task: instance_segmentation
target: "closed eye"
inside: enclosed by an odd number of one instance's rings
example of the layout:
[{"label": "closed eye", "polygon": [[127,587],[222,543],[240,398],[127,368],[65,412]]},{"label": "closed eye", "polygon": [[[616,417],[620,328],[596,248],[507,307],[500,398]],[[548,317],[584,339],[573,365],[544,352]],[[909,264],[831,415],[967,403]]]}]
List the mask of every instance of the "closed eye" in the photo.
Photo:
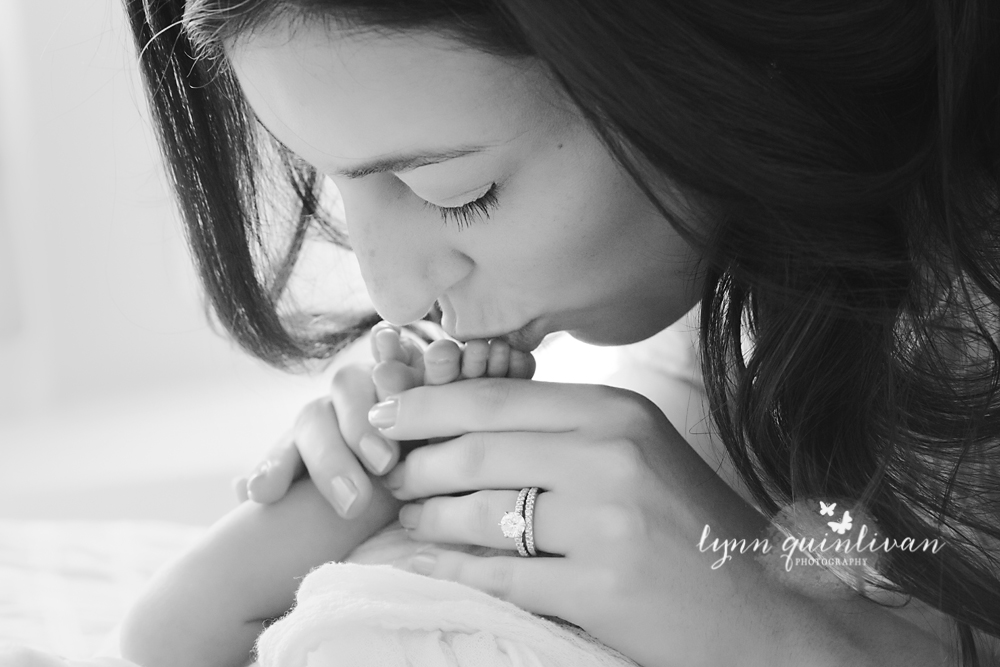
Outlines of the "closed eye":
[{"label": "closed eye", "polygon": [[475,222],[489,219],[491,214],[496,208],[498,201],[498,187],[494,181],[483,195],[475,200],[458,207],[442,207],[424,201],[424,205],[437,210],[446,224],[451,222],[457,225],[461,229],[469,226]]}]

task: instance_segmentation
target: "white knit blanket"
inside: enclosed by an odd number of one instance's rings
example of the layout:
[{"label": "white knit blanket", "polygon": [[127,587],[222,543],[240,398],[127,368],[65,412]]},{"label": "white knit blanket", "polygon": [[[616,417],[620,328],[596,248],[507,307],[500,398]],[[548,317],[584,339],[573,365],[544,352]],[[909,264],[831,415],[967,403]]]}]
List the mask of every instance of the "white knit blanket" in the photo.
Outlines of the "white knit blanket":
[{"label": "white knit blanket", "polygon": [[258,639],[257,650],[259,667],[332,667],[340,665],[375,667],[632,667],[636,664],[578,630],[532,615],[513,605],[463,585],[406,572],[390,566],[349,563],[329,563],[314,570],[302,581],[294,610],[268,628]]}]

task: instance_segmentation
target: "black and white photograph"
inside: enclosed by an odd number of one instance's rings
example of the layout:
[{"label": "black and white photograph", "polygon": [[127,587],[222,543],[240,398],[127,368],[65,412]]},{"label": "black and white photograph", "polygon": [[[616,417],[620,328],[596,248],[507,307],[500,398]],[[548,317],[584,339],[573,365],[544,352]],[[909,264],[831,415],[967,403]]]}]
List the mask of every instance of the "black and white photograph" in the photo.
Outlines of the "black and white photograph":
[{"label": "black and white photograph", "polygon": [[1000,667],[1000,1],[985,0],[0,0],[0,667]]}]

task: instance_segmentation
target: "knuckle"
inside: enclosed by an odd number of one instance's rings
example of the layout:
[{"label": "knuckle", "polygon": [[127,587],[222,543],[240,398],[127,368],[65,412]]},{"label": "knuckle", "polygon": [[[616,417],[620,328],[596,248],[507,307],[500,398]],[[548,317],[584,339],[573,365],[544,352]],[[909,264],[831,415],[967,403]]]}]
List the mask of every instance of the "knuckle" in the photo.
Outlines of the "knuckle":
[{"label": "knuckle", "polygon": [[614,403],[623,400],[623,395],[627,390],[612,386],[600,384],[587,385],[587,390],[595,393],[597,399],[603,402],[609,402]]},{"label": "knuckle", "polygon": [[592,527],[603,542],[613,546],[623,546],[634,542],[645,534],[646,524],[644,517],[638,509],[619,504],[605,504],[595,509],[592,518],[593,522]]},{"label": "knuckle", "polygon": [[634,391],[622,388],[599,385],[594,388],[603,395],[599,397],[608,403],[620,422],[631,425],[644,424],[655,418],[657,414],[661,414],[659,408],[644,396]]},{"label": "knuckle", "polygon": [[632,483],[639,479],[646,468],[646,464],[639,446],[630,439],[622,438],[605,442],[601,449],[602,469],[605,476],[620,483]]},{"label": "knuckle", "polygon": [[356,467],[356,460],[351,457],[344,457],[340,454],[347,445],[339,429],[339,424],[332,405],[326,397],[310,402],[300,413],[293,430],[295,446],[309,469],[321,470],[323,475],[331,475],[339,471],[353,471]]}]

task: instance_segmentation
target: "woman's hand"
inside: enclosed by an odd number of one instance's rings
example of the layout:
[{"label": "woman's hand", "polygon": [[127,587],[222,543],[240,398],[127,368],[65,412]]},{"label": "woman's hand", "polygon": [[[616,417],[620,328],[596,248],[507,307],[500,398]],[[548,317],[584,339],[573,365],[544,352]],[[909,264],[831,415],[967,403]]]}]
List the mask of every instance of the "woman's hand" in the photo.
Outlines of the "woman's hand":
[{"label": "woman's hand", "polygon": [[[462,348],[452,341],[439,339],[422,350],[414,340],[400,335],[400,328],[383,321],[372,328],[371,345],[375,364],[354,364],[341,367],[334,376],[329,399],[322,399],[307,406],[300,415],[294,428],[266,456],[249,479],[238,481],[236,491],[241,501],[249,499],[261,503],[272,503],[284,497],[293,481],[307,470],[318,489],[343,518],[357,518],[367,508],[371,494],[371,481],[365,470],[373,476],[381,476],[390,471],[400,458],[400,442],[380,436],[368,420],[368,411],[377,401],[422,384],[437,385],[479,376],[529,378],[534,374],[535,361],[531,354],[513,350],[503,341],[472,340]],[[411,441],[410,446],[424,444]]]},{"label": "woman's hand", "polygon": [[[706,524],[716,538],[754,540],[767,524],[761,515],[736,495],[686,443],[655,406],[636,393],[607,387],[493,379],[409,390],[373,408],[371,420],[387,438],[408,439],[456,436],[450,440],[415,450],[384,481],[399,499],[417,501],[403,507],[399,518],[417,540],[508,548],[512,556],[486,558],[444,550],[414,558],[414,570],[470,585],[538,614],[558,616],[577,625],[644,665],[775,665],[866,664],[861,655],[818,605],[771,582],[748,552],[713,570],[718,553],[699,551],[698,544]],[[504,513],[513,510],[519,488],[540,486],[534,512],[535,547],[558,557],[520,558],[498,524]]]}]

